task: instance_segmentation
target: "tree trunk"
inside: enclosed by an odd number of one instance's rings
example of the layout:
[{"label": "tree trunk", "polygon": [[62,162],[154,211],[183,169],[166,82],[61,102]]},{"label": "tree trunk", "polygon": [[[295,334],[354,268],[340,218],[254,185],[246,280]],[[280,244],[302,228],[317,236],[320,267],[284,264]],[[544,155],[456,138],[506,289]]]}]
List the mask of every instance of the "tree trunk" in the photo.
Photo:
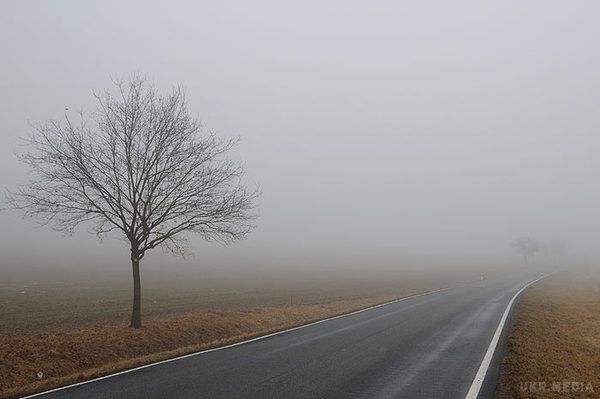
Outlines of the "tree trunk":
[{"label": "tree trunk", "polygon": [[133,256],[132,260],[133,278],[134,287],[132,316],[131,319],[130,327],[135,328],[139,328],[142,326],[141,319],[141,286],[139,264],[139,258]]}]

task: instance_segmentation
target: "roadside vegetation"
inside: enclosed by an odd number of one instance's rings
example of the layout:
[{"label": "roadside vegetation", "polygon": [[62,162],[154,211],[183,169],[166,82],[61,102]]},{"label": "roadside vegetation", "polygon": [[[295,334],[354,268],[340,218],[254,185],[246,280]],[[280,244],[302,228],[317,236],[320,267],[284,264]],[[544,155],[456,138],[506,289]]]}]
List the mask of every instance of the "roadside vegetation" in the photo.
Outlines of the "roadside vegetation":
[{"label": "roadside vegetation", "polygon": [[36,392],[199,350],[220,346],[355,310],[413,294],[461,283],[478,277],[476,272],[467,270],[453,275],[436,274],[436,278],[414,272],[373,272],[369,277],[358,271],[346,271],[343,279],[339,274],[321,275],[318,281],[308,277],[288,276],[266,271],[247,278],[241,273],[230,275],[225,273],[199,274],[193,279],[187,273],[185,281],[173,278],[165,280],[162,275],[145,280],[148,306],[146,310],[147,320],[143,329],[130,329],[125,322],[129,318],[130,288],[117,276],[104,284],[80,281],[72,283],[2,284],[1,298],[5,305],[0,311],[0,398],[8,398]]},{"label": "roadside vegetation", "polygon": [[183,88],[179,86],[164,94],[159,94],[154,86],[141,76],[133,75],[128,80],[115,82],[116,90],[96,94],[96,111],[88,115],[81,111],[77,122],[66,114],[63,122],[51,120],[37,127],[26,141],[28,150],[19,156],[30,172],[28,182],[7,195],[7,205],[24,216],[52,226],[56,230],[69,234],[84,226],[100,238],[114,232],[128,243],[133,275],[133,302],[130,328],[142,328],[140,263],[148,251],[158,247],[178,255],[188,254],[188,234],[197,234],[206,240],[230,243],[242,239],[251,231],[256,214],[254,209],[259,193],[258,188],[249,188],[243,183],[244,167],[226,157],[239,140],[234,139],[224,140],[211,133],[202,132],[200,121],[190,116]]},{"label": "roadside vegetation", "polygon": [[336,315],[394,299],[394,296],[374,296],[357,299],[340,300],[321,304],[293,305],[277,307],[267,306],[246,310],[237,310],[192,312],[175,315],[149,318],[144,329],[132,329],[121,323],[102,324],[92,324],[63,331],[57,330],[2,335],[0,339],[0,352],[2,356],[0,363],[0,386],[4,398],[66,384],[112,372],[200,350],[224,345],[327,317]]},{"label": "roadside vegetation", "polygon": [[600,272],[589,270],[577,270],[550,277],[529,288],[525,293],[516,311],[514,324],[507,346],[507,353],[502,366],[500,399],[543,398],[600,398]]}]

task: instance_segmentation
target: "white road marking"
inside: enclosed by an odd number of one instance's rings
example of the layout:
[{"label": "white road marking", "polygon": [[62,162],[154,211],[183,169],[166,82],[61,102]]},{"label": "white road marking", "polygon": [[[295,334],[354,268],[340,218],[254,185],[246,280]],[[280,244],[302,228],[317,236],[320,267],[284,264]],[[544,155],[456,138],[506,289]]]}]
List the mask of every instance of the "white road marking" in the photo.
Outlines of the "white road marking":
[{"label": "white road marking", "polygon": [[449,290],[455,287],[449,287],[425,292],[397,299],[355,311],[317,321],[276,332],[220,347],[205,350],[184,355],[148,364],[111,374],[80,382],[22,397],[19,399],[28,399],[90,383],[129,373],[158,365],[175,361],[194,356],[247,344],[256,341],[304,328],[325,322],[345,317],[381,307],[422,296],[428,295]]},{"label": "white road marking", "polygon": [[505,310],[498,326],[493,336],[489,346],[465,399],[477,399],[479,393],[490,365],[508,316],[515,300],[521,293],[531,285],[548,276],[542,276],[528,283],[524,286],[512,297]]}]

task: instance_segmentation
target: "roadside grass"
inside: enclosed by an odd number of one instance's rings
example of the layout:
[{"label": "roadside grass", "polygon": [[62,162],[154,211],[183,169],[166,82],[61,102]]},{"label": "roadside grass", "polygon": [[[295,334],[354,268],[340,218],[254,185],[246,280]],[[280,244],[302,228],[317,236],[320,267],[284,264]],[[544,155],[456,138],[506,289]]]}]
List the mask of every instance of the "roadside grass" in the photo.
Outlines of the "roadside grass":
[{"label": "roadside grass", "polygon": [[[385,295],[389,296],[430,289],[434,283],[460,281],[473,278],[476,274],[468,271],[455,275],[437,275],[433,277],[417,271],[371,272],[358,271],[329,273],[318,271],[292,274],[288,271],[263,270],[252,273],[247,271],[182,271],[178,273],[162,271],[147,271],[142,278],[142,297],[143,317],[160,317],[191,312],[234,310],[248,310],[263,307],[280,307],[292,305],[320,304],[343,300]],[[0,274],[0,334],[7,332],[55,329],[62,330],[76,328],[84,324],[101,322],[127,324],[131,313],[132,289],[130,271],[126,269],[121,272],[88,276],[82,273],[66,272],[48,276],[12,281]]]},{"label": "roadside grass", "polygon": [[291,271],[213,272],[170,274],[148,273],[143,282],[143,328],[138,330],[127,328],[131,302],[131,294],[128,274],[104,280],[97,277],[85,279],[64,274],[56,275],[63,280],[38,278],[34,281],[0,281],[0,398],[12,398],[53,388],[185,354],[229,344],[419,293],[464,283],[479,278],[480,270],[468,267],[459,271],[447,269],[434,272],[411,269],[371,270],[367,273],[362,269],[325,272],[304,270],[293,275]]},{"label": "roadside grass", "polygon": [[[131,329],[122,324],[94,324],[66,331],[23,333],[13,335],[5,334],[0,339],[0,387],[1,397],[13,397],[46,389],[161,360],[188,353],[241,341],[250,338],[395,299],[391,297],[374,297],[361,299],[344,300],[326,304],[277,307],[264,307],[242,311],[210,311],[191,313],[168,317],[153,317],[146,321],[142,330]],[[38,378],[40,371],[44,376]]]},{"label": "roadside grass", "polygon": [[[0,398],[13,398],[57,387],[176,356],[225,345],[371,306],[417,293],[448,286],[450,280],[429,279],[406,281],[402,284],[394,283],[393,290],[388,287],[361,289],[348,284],[340,283],[327,295],[320,290],[309,289],[292,291],[296,295],[286,295],[282,299],[278,295],[246,294],[237,298],[237,306],[233,300],[220,308],[198,309],[167,314],[160,312],[149,312],[142,329],[129,329],[125,319],[109,320],[105,316],[95,315],[95,319],[81,323],[52,323],[46,314],[42,320],[36,319],[28,323],[26,315],[14,320],[14,328],[0,327]],[[264,306],[247,306],[262,301]],[[60,305],[61,311],[53,310],[59,315],[65,311]]]},{"label": "roadside grass", "polygon": [[502,365],[500,391],[498,397],[502,399],[543,398],[600,398],[600,272],[588,270],[576,270],[550,277],[529,288],[524,294],[515,313],[515,320],[511,334],[508,340],[506,355]]}]

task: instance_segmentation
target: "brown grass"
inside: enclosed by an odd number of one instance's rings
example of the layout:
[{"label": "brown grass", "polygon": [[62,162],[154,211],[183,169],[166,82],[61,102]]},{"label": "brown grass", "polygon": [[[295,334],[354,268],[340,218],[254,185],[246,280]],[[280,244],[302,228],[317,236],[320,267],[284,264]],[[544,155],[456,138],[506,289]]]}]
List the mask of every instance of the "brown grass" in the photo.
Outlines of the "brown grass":
[{"label": "brown grass", "polygon": [[[76,328],[47,330],[23,331],[3,334],[0,339],[0,397],[6,398],[35,392],[151,362],[207,348],[219,346],[331,316],[340,314],[393,299],[387,295],[359,299],[341,300],[330,303],[274,307],[261,307],[249,310],[192,312],[173,316],[158,316],[147,319],[143,328],[138,330],[131,329],[122,324],[90,324]],[[37,372],[43,372],[43,378],[38,381]]]},{"label": "brown grass", "polygon": [[[547,278],[526,291],[517,309],[515,322],[507,347],[507,354],[502,365],[500,398],[564,398],[600,398],[600,274],[587,271],[574,271]],[[544,383],[544,387],[536,383]]]},{"label": "brown grass", "polygon": [[[36,392],[187,353],[231,343],[417,293],[463,283],[479,277],[480,270],[471,268],[447,270],[427,273],[415,268],[380,270],[374,269],[365,274],[364,269],[279,271],[266,268],[247,271],[207,270],[160,273],[152,270],[147,271],[143,284],[143,329],[133,330],[127,327],[131,309],[131,290],[128,273],[115,272],[115,276],[55,273],[45,277],[36,273],[0,280],[0,399]],[[44,373],[38,380],[38,372]]]}]

